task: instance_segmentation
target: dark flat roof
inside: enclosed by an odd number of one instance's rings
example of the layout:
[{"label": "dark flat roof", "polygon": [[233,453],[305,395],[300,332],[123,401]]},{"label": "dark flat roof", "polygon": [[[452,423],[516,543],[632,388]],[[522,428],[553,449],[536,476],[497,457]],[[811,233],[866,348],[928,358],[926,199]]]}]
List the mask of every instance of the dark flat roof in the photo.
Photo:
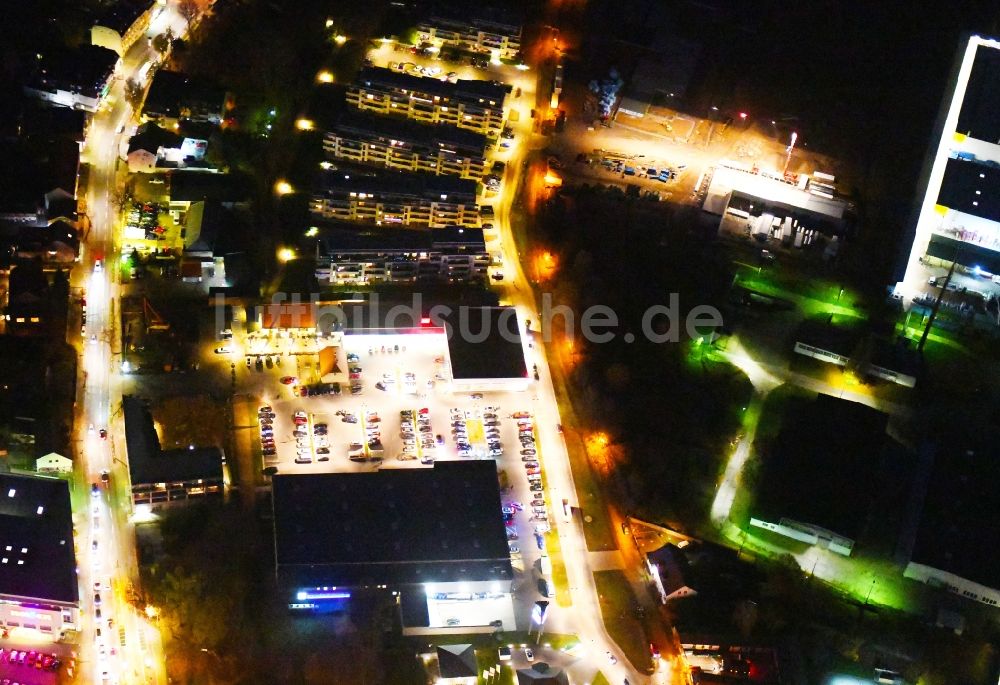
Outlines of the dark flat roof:
[{"label": "dark flat roof", "polygon": [[496,463],[486,460],[456,462],[437,462],[433,468],[393,469],[363,473],[340,473],[273,476],[273,496],[276,563],[286,582],[317,583],[326,585],[389,584],[513,579],[501,508]]},{"label": "dark flat roof", "polygon": [[515,13],[503,7],[478,3],[474,6],[470,6],[464,3],[448,2],[441,2],[436,4],[429,19],[426,23],[434,25],[443,21],[455,24],[464,24],[470,27],[501,27],[511,29],[520,32],[521,28],[520,17]]},{"label": "dark flat roof", "polygon": [[36,136],[18,140],[0,141],[0,153],[4,160],[0,174],[0,212],[33,213],[43,206],[45,194],[56,189],[61,189],[73,196],[76,189],[76,179],[79,166],[80,153],[79,144],[68,137],[47,138]]},{"label": "dark flat roof", "polygon": [[221,115],[225,98],[225,91],[211,83],[179,72],[161,70],[156,73],[144,103],[144,112],[152,114],[157,114],[175,117],[179,116],[181,108],[186,107],[205,110],[211,109],[216,111]]},{"label": "dark flat roof", "polygon": [[379,226],[370,226],[343,222],[322,224],[320,237],[324,252],[328,255],[344,252],[380,252],[427,251],[461,246],[472,252],[482,252],[486,250],[482,229],[451,227],[429,229],[423,228],[399,228]]},{"label": "dark flat roof", "polygon": [[996,222],[1000,222],[1000,166],[953,158],[949,158],[937,200],[937,204],[968,214]]},{"label": "dark flat roof", "polygon": [[774,522],[784,517],[815,525],[856,540],[862,529],[871,506],[878,501],[882,461],[889,439],[886,433],[887,415],[865,405],[820,394],[814,400],[795,405],[790,408],[772,448],[763,460],[753,516]]},{"label": "dark flat roof", "polygon": [[1000,109],[1000,49],[977,45],[975,58],[956,127],[957,132],[962,133],[976,139],[996,144],[1000,141],[1000,120],[996,114]]},{"label": "dark flat roof", "polygon": [[74,549],[72,515],[68,482],[60,479],[4,474],[0,474],[0,594],[70,603],[78,602],[78,582]]},{"label": "dark flat roof", "polygon": [[850,358],[856,350],[863,335],[863,331],[847,327],[837,326],[825,321],[806,321],[800,327],[796,335],[796,341],[800,342]]},{"label": "dark flat roof", "polygon": [[213,200],[221,202],[238,202],[247,201],[251,195],[251,186],[249,178],[239,173],[218,173],[203,171],[184,171],[178,170],[170,173],[170,201],[190,201]]},{"label": "dark flat roof", "polygon": [[445,125],[425,125],[412,121],[386,116],[366,116],[350,111],[344,113],[333,127],[333,131],[339,134],[359,134],[384,141],[397,140],[410,144],[428,147],[445,146],[453,146],[483,158],[488,142],[485,135]]},{"label": "dark flat roof", "polygon": [[94,24],[112,29],[123,35],[142,14],[154,4],[151,0],[117,0]]},{"label": "dark flat roof", "polygon": [[134,396],[125,395],[122,402],[124,416],[129,473],[132,485],[204,479],[222,479],[222,453],[217,447],[165,450],[161,449],[150,412],[144,401]]},{"label": "dark flat roof", "polygon": [[[459,80],[455,83],[398,72],[382,67],[365,67],[360,72],[355,83],[358,87],[379,87],[392,88],[469,102],[486,107],[492,106],[501,107],[504,98],[511,90],[511,86],[500,82],[479,80]],[[496,104],[490,105],[491,100]]]},{"label": "dark flat roof", "polygon": [[528,374],[515,308],[502,307],[468,307],[455,310],[443,319],[448,327],[448,344],[453,379],[488,379],[527,378]]},{"label": "dark flat roof", "polygon": [[409,196],[431,200],[457,202],[465,199],[469,205],[475,203],[477,185],[476,181],[449,175],[442,175],[407,173],[387,173],[368,175],[360,175],[356,173],[346,173],[342,170],[333,170],[322,173],[318,186],[321,191],[358,192],[402,196]]},{"label": "dark flat roof", "polygon": [[1000,589],[1000,485],[1000,462],[996,458],[996,453],[984,448],[973,450],[949,444],[939,448],[936,452],[915,544],[911,557],[912,561],[955,574],[966,579],[994,589]]},{"label": "dark flat roof", "polygon": [[95,98],[112,73],[119,58],[116,52],[103,47],[86,44],[73,49],[54,49],[43,54],[40,71],[30,85],[41,90],[57,87]]}]

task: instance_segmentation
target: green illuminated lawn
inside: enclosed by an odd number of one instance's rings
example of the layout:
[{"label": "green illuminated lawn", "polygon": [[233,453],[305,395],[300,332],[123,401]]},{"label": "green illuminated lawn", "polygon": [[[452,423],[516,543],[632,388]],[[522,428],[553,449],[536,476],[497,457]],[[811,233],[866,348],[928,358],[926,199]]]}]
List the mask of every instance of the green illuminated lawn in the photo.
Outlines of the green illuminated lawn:
[{"label": "green illuminated lawn", "polygon": [[844,288],[837,284],[812,278],[784,278],[772,269],[758,273],[756,269],[744,269],[738,273],[737,284],[749,290],[796,304],[807,315],[833,314],[851,317],[863,317],[864,313],[853,307],[859,300],[857,294]]}]

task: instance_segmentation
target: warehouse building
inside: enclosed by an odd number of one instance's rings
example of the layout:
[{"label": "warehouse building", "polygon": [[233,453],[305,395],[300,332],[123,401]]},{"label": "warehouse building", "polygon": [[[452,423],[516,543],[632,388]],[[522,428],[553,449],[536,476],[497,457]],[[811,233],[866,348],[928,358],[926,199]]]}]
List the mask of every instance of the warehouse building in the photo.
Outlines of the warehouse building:
[{"label": "warehouse building", "polygon": [[1000,122],[996,115],[1000,102],[1000,41],[972,35],[959,51],[938,126],[939,135],[929,151],[922,179],[925,190],[921,197],[903,280],[897,284],[896,293],[906,298],[919,299],[925,293],[936,299],[944,276],[954,264],[952,286],[987,298],[1000,296]]},{"label": "warehouse building", "polygon": [[348,89],[346,97],[348,104],[362,111],[388,115],[403,116],[425,124],[453,126],[498,139],[503,128],[505,102],[512,86],[497,82],[477,80],[459,80],[454,83],[402,73],[379,67],[365,67]]},{"label": "warehouse building", "polygon": [[486,173],[486,152],[488,141],[484,135],[446,126],[427,126],[412,122],[383,117],[365,117],[353,114],[344,116],[325,135],[323,145],[326,156],[331,159],[352,161],[395,170],[441,175],[452,175],[481,182]]},{"label": "warehouse building", "polygon": [[55,640],[65,631],[78,629],[79,591],[73,535],[73,522],[68,481],[56,478],[0,474],[0,628],[11,633],[23,631],[35,634],[29,639],[37,639],[37,635],[50,636]]},{"label": "warehouse building", "polygon": [[274,476],[272,494],[276,577],[293,610],[320,612],[342,608],[358,590],[389,590],[397,595],[404,626],[416,628],[441,627],[482,627],[499,620],[507,630],[514,627],[512,592],[513,573],[502,516],[496,463],[486,460],[456,462],[437,462],[432,469],[387,469],[383,471]]},{"label": "warehouse building", "polygon": [[758,168],[748,168],[735,163],[721,163],[712,170],[702,209],[706,213],[720,216],[719,233],[753,238],[764,244],[770,241],[787,247],[804,248],[814,244],[830,251],[831,256],[839,250],[839,240],[850,230],[849,202],[836,194],[833,177],[820,172],[809,175],[799,175],[795,183],[776,172],[770,173]]},{"label": "warehouse building", "polygon": [[[888,465],[905,463],[908,456],[900,453],[899,445],[886,436],[887,415],[865,405],[820,394],[810,402],[802,402],[792,407],[783,422],[783,428],[763,458],[757,496],[751,515],[750,525],[849,557],[883,490],[887,489]],[[913,465],[907,465],[899,473],[909,473]]]},{"label": "warehouse building", "polygon": [[904,576],[993,607],[1000,607],[1000,498],[997,485],[1000,480],[1000,469],[994,456],[986,449],[963,449],[943,446],[936,451],[914,546]]}]

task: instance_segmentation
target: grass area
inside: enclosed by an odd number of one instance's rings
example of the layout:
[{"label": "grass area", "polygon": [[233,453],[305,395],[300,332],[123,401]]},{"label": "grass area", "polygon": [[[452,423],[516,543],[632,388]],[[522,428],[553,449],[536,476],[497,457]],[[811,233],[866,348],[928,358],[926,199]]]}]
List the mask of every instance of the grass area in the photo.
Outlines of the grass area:
[{"label": "grass area", "polygon": [[758,274],[754,271],[739,273],[739,285],[746,289],[764,295],[795,303],[806,315],[834,314],[849,317],[865,318],[864,312],[851,305],[858,300],[852,294],[842,290],[839,286],[812,279],[786,279],[772,272]]},{"label": "grass area", "polygon": [[[606,551],[618,549],[617,538],[614,533],[607,505],[602,492],[596,480],[587,456],[585,447],[581,438],[572,405],[566,389],[565,380],[558,356],[551,345],[547,345],[546,351],[549,356],[554,388],[564,428],[564,435],[578,501],[584,517],[583,528],[588,551]],[[588,515],[591,520],[587,522]]]},{"label": "grass area", "polygon": [[647,671],[651,665],[648,647],[650,641],[642,622],[635,614],[634,607],[636,602],[629,584],[623,572],[616,570],[595,572],[594,577],[600,603],[601,611],[606,630],[634,667],[641,672]]},{"label": "grass area", "polygon": [[591,685],[610,685],[610,682],[607,678],[602,672],[598,672],[595,676],[591,682]]},{"label": "grass area", "polygon": [[779,433],[785,415],[790,405],[806,401],[810,401],[816,397],[817,393],[803,389],[788,382],[771,391],[767,396],[764,402],[757,426],[757,438],[763,438],[773,437]]},{"label": "grass area", "polygon": [[551,580],[554,586],[556,603],[561,607],[568,607],[572,605],[572,598],[569,590],[567,572],[561,550],[561,545],[558,534],[557,526],[553,526],[545,536],[546,551],[552,563],[552,576]]},{"label": "grass area", "polygon": [[[590,517],[590,522],[584,521],[583,528],[588,551],[607,551],[619,549],[603,493],[595,479],[582,441],[575,429],[579,427],[570,397],[566,389],[566,381],[557,350],[550,344],[545,347],[560,415],[565,431],[565,439],[578,502],[584,517]],[[531,247],[526,228],[527,217],[517,212],[513,212],[511,223],[515,245],[522,254],[528,254]],[[554,575],[557,571],[554,559]]]}]

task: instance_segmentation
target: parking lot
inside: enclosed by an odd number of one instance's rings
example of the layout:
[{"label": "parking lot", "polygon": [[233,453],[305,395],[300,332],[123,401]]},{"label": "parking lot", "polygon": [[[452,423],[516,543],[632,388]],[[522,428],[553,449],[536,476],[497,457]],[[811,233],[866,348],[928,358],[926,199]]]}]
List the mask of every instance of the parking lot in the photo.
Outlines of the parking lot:
[{"label": "parking lot", "polygon": [[50,685],[57,682],[62,672],[72,676],[72,668],[69,664],[74,661],[68,644],[57,644],[37,645],[4,640],[0,649],[0,681],[10,685],[17,683],[21,685]]},{"label": "parking lot", "polygon": [[[544,547],[542,535],[549,525],[541,488],[541,456],[534,442],[534,425],[530,411],[533,401],[531,390],[523,392],[454,393],[450,388],[445,337],[437,335],[345,335],[337,362],[344,370],[361,367],[356,376],[341,384],[340,394],[298,397],[294,385],[276,386],[262,418],[267,447],[273,447],[274,455],[265,454],[264,465],[283,473],[363,472],[386,468],[430,468],[435,460],[494,459],[500,471],[504,511],[496,513],[505,519],[515,567],[527,573],[517,598],[529,603],[538,598],[538,583],[532,568]],[[361,385],[358,394],[352,394],[350,384]]]}]

